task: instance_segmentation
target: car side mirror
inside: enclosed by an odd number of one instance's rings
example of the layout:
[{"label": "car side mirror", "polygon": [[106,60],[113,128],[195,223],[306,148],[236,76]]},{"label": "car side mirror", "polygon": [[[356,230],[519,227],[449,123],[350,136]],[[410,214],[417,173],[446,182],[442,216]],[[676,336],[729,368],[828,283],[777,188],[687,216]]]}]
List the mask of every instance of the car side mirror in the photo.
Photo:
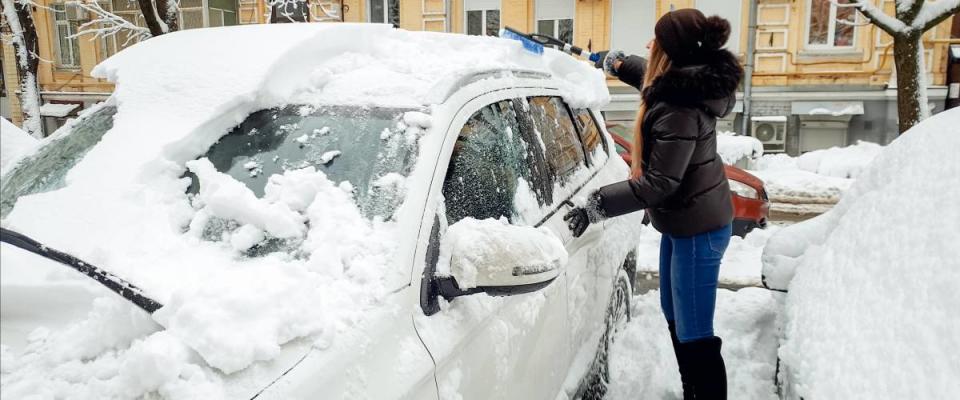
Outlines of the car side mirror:
[{"label": "car side mirror", "polygon": [[511,225],[504,220],[478,220],[467,218],[449,227],[441,239],[440,260],[437,269],[437,282],[440,295],[448,300],[456,297],[479,293],[501,296],[533,292],[545,287],[555,280],[566,265],[568,255],[562,241],[548,229]]}]

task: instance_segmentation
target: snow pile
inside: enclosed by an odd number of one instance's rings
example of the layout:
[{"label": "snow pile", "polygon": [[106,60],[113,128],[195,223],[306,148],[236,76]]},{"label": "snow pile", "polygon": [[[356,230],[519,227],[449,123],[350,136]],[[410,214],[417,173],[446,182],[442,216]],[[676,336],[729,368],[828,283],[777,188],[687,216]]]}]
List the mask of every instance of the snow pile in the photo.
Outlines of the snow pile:
[{"label": "snow pile", "polygon": [[15,161],[33,150],[38,145],[38,140],[28,134],[6,119],[0,116],[0,142],[2,142],[2,146],[0,146],[0,170],[4,170]]},{"label": "snow pile", "polygon": [[820,175],[843,178],[856,178],[873,160],[882,151],[883,146],[872,142],[858,141],[857,144],[845,147],[834,147],[827,149],[813,151],[803,154],[796,159],[797,167]]},{"label": "snow pile", "polygon": [[743,159],[747,159],[754,162],[763,156],[763,147],[762,142],[751,136],[745,136],[737,135],[733,132],[718,132],[717,137],[717,151],[725,164],[732,165]]},{"label": "snow pile", "polygon": [[[728,399],[777,400],[773,377],[776,371],[777,333],[777,314],[782,302],[782,294],[755,288],[746,288],[735,292],[720,289],[717,293],[717,307],[715,317],[715,334],[723,339],[722,353],[727,367],[728,387]],[[681,386],[677,365],[666,323],[660,310],[659,291],[655,290],[634,298],[632,320],[619,333],[610,349],[610,384],[605,398],[612,400],[645,399],[681,399]]]},{"label": "snow pile", "polygon": [[808,204],[812,203],[833,204],[840,200],[841,195],[855,182],[851,179],[824,176],[798,169],[768,169],[759,171],[748,171],[764,181],[764,188],[772,202],[779,203],[795,203]]},{"label": "snow pile", "polygon": [[[781,229],[773,224],[764,229],[754,229],[743,238],[736,236],[731,236],[728,247],[721,262],[719,281],[721,285],[740,286],[760,286],[762,268],[761,255],[768,239]],[[642,231],[641,241],[637,249],[637,271],[641,273],[659,274],[659,257],[661,234],[649,226],[643,226]]]},{"label": "snow pile", "polygon": [[854,181],[881,151],[884,146],[862,141],[847,147],[837,147],[809,152],[795,158],[782,153],[764,155],[755,162],[750,172],[763,180],[768,194],[772,201],[780,203],[815,203],[832,204],[837,202],[842,194],[852,185]]},{"label": "snow pile", "polygon": [[[450,226],[442,238],[440,250],[440,261],[437,267],[438,276],[456,276],[458,285],[462,289],[478,287],[478,282],[489,282],[502,275],[510,275],[515,267],[540,267],[548,270],[561,268],[566,264],[568,255],[562,241],[546,227],[537,228],[530,226],[513,226],[504,218],[497,220],[490,218],[481,221],[468,217]],[[489,276],[477,277],[482,266]]]},{"label": "snow pile", "polygon": [[770,240],[763,257],[765,275],[777,285],[789,285],[783,346],[780,351],[784,376],[794,394],[807,398],[948,399],[960,392],[960,336],[956,310],[960,309],[960,265],[957,261],[955,244],[960,240],[960,211],[955,204],[960,195],[960,163],[951,162],[960,143],[956,130],[960,112],[948,111],[927,119],[892,142],[860,176],[836,207],[818,218],[783,229]]}]

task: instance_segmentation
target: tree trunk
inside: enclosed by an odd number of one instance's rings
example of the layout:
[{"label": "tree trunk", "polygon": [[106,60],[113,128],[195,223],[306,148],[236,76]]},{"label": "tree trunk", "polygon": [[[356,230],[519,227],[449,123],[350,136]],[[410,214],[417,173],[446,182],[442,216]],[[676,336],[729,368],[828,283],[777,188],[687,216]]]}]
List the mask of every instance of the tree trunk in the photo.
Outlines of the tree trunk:
[{"label": "tree trunk", "polygon": [[167,25],[167,32],[173,32],[179,30],[179,22],[178,18],[179,14],[179,5],[177,0],[156,0],[156,6],[159,19]]},{"label": "tree trunk", "polygon": [[14,1],[3,1],[4,15],[8,22],[13,37],[12,44],[14,49],[20,92],[19,98],[23,115],[23,121],[22,128],[31,135],[39,138],[43,138],[40,110],[40,94],[37,76],[39,61],[38,37],[32,14],[32,4]]},{"label": "tree trunk", "polygon": [[894,37],[894,56],[897,80],[897,94],[899,125],[899,130],[901,134],[915,125],[930,114],[928,103],[925,64],[922,41],[922,32]]},{"label": "tree trunk", "polygon": [[164,28],[166,24],[162,24],[151,0],[137,0],[140,10],[144,17],[144,21],[152,36],[159,36],[167,32]]}]

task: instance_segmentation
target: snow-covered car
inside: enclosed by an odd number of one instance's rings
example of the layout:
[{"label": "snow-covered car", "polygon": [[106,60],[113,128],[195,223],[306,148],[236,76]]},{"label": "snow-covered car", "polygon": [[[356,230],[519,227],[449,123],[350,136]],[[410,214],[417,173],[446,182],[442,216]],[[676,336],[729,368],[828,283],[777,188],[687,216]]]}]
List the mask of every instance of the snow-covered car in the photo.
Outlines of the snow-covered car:
[{"label": "snow-covered car", "polygon": [[956,333],[960,325],[957,311],[960,307],[960,264],[956,257],[956,244],[960,239],[960,230],[955,222],[914,224],[932,214],[940,221],[960,221],[960,210],[955,205],[960,193],[960,162],[943,163],[960,147],[960,137],[957,133],[960,111],[950,109],[920,122],[887,146],[857,174],[857,180],[830,211],[807,221],[783,228],[769,239],[762,255],[764,286],[786,292],[780,337],[778,382],[782,399],[955,399],[960,393],[960,337]]},{"label": "snow-covered car", "polygon": [[[595,188],[627,177],[628,167],[617,155],[597,108],[609,99],[601,71],[552,49],[537,55],[506,39],[405,31],[372,24],[287,24],[182,31],[153,38],[123,51],[98,66],[93,74],[117,83],[114,95],[60,130],[5,173],[0,194],[4,229],[36,239],[40,253],[56,248],[133,285],[118,290],[129,297],[132,290],[160,307],[148,315],[80,274],[3,243],[3,397],[141,398],[268,398],[552,399],[591,394],[605,375],[605,351],[612,330],[628,317],[632,267],[626,261],[638,242],[641,214],[603,222],[575,239],[561,218]],[[69,313],[52,299],[72,288]]]}]

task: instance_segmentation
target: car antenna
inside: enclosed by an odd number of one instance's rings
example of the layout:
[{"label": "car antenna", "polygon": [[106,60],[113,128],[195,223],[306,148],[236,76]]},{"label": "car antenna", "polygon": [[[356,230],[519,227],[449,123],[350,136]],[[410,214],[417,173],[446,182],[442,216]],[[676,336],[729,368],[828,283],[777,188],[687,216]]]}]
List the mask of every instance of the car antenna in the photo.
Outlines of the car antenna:
[{"label": "car antenna", "polygon": [[145,295],[141,289],[117,276],[71,255],[46,246],[27,236],[15,231],[0,227],[0,241],[14,246],[67,266],[95,280],[102,285],[130,301],[143,310],[150,314],[162,307],[162,304]]}]

